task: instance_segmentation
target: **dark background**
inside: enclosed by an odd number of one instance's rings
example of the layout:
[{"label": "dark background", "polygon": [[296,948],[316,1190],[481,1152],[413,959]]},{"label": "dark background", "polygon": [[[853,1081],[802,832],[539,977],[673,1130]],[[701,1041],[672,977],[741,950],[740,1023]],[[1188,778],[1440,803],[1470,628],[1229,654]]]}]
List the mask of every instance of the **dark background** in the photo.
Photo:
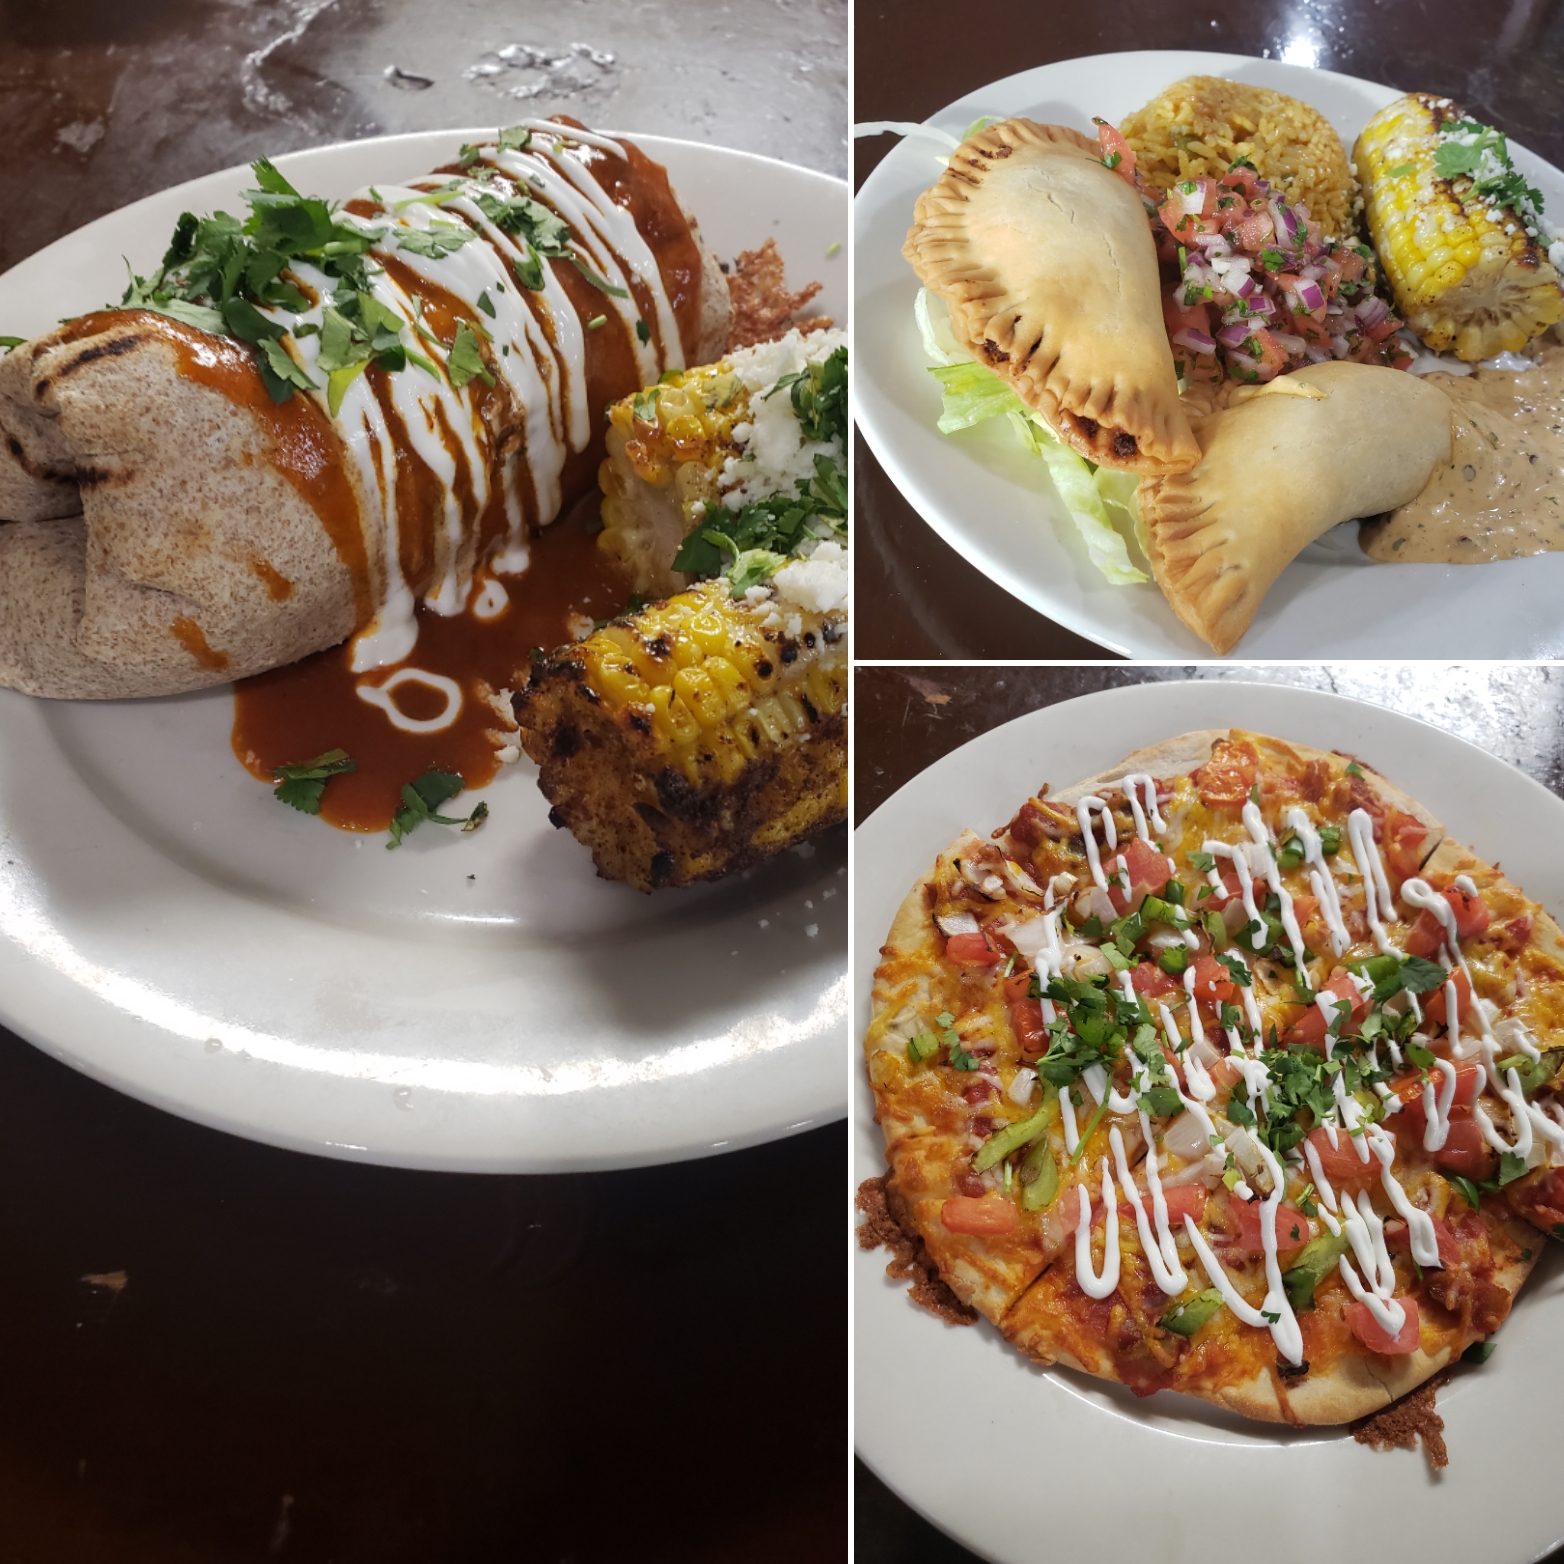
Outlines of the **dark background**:
[{"label": "dark background", "polygon": [[[98,1087],[0,1031],[0,1564],[210,1564],[269,1559],[387,1564],[784,1564],[846,1555],[846,1282],[839,1234],[845,1132],[840,1124],[746,1152],[657,1170],[576,1177],[464,1177],[359,1167],[275,1151],[192,1126]],[[384,132],[507,123],[564,111],[593,123],[748,149],[838,174],[846,172],[846,9],[842,0],[563,1],[548,8],[518,0],[73,0],[0,0],[0,271],[95,216],[170,184],[265,154]]]},{"label": "dark background", "polygon": [[[1094,691],[1156,680],[1206,679],[1287,684],[1323,690],[1380,705],[1438,726],[1500,757],[1564,797],[1564,669],[1535,665],[1342,664],[1247,668],[1218,665],[1147,667],[1102,662],[1094,666],[1036,667],[956,667],[938,664],[895,668],[858,668],[855,674],[855,825],[937,759],[979,735],[1030,711]],[[900,1500],[860,1461],[855,1476],[855,1564],[977,1564],[977,1557],[944,1535]],[[996,1452],[995,1493],[1047,1493],[1045,1440],[1033,1452]],[[922,1431],[918,1438],[960,1438],[960,1431]],[[1046,1539],[1046,1504],[1039,1501],[1039,1539]],[[1564,1550],[1555,1550],[1545,1564],[1564,1562]],[[1039,1541],[1038,1560],[1048,1559],[1045,1541]],[[1452,1461],[1460,1461],[1458,1443],[1452,1446]],[[1263,1542],[1258,1543],[1255,1560],[1264,1558]]]},{"label": "dark background", "polygon": [[[1231,0],[1195,5],[1183,0],[1112,0],[1096,4],[1063,4],[1056,0],[994,0],[959,18],[945,0],[858,0],[855,10],[855,121],[922,120],[989,82],[1046,63],[1124,49],[1201,49],[1292,60],[1412,90],[1444,93],[1556,165],[1564,166],[1564,9],[1558,0]],[[1040,615],[980,574],[917,517],[859,438],[855,440],[855,654],[863,658],[1101,658],[1104,650]],[[857,139],[852,153],[855,189],[897,142],[891,135]]]}]

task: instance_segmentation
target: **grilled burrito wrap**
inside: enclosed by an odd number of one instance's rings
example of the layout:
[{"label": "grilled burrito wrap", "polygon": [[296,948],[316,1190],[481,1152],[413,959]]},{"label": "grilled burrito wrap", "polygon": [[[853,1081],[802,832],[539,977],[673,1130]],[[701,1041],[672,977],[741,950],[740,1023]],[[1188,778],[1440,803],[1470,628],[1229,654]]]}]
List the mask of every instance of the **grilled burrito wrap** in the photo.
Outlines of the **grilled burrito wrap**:
[{"label": "grilled burrito wrap", "polygon": [[632,145],[563,122],[534,121],[408,187],[376,186],[334,211],[299,196],[266,164],[246,233],[317,223],[322,245],[291,250],[286,268],[257,294],[237,296],[218,278],[195,305],[189,278],[226,235],[187,218],[163,267],[182,297],[133,283],[130,307],[84,316],[0,359],[0,684],[45,697],[102,698],[171,694],[258,673],[356,636],[355,671],[395,664],[413,649],[417,600],[444,614],[462,610],[477,568],[521,569],[528,537],[589,487],[602,454],[602,408],[665,372],[721,355],[733,312],[724,277],[659,167]]}]

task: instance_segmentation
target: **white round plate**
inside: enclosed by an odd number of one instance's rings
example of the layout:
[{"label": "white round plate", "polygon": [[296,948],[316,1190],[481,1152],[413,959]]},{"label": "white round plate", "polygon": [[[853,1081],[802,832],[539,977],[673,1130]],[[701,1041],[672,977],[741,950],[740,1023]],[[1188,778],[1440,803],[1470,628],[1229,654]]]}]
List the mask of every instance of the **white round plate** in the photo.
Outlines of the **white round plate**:
[{"label": "white round plate", "polygon": [[[1071,630],[1134,659],[1210,657],[1210,648],[1179,622],[1155,584],[1110,587],[1093,567],[1039,460],[1027,454],[1002,419],[948,437],[937,432],[940,390],[929,371],[912,314],[918,283],[901,252],[916,197],[941,174],[943,151],[929,138],[904,139],[871,173],[855,199],[855,418],[884,470],[931,527],[974,566],[1021,600]],[[1554,553],[1480,566],[1376,565],[1356,547],[1356,523],[1349,523],[1303,553],[1271,588],[1239,648],[1245,658],[1475,656],[1526,659],[1556,657],[1564,646],[1564,630],[1556,606],[1564,587],[1564,554]],[[1193,51],[1135,51],[1060,62],[1013,75],[958,100],[929,121],[957,136],[980,115],[1025,116],[1094,134],[1092,115],[1117,121],[1186,74],[1211,74],[1281,90],[1314,106],[1333,124],[1349,151],[1367,118],[1405,90],[1275,61]],[[1564,218],[1564,173],[1511,142],[1515,163],[1543,193],[1549,214]]]},{"label": "white round plate", "polygon": [[[1370,1558],[1382,1564],[1464,1558],[1507,1564],[1538,1558],[1564,1536],[1548,1433],[1564,1391],[1559,1325],[1564,1266],[1558,1249],[1548,1245],[1482,1370],[1463,1370],[1439,1395],[1451,1465],[1435,1479],[1420,1451],[1372,1452],[1338,1429],[1280,1429],[1245,1421],[1191,1398],[1165,1392],[1146,1399],[1071,1370],[1039,1368],[1008,1346],[992,1326],[950,1327],[906,1302],[907,1285],[886,1279],[884,1251],[854,1254],[855,1424],[860,1455],[900,1496],[974,1551],[1001,1564],[1153,1558],[1166,1564],[1318,1564],[1319,1559]],[[854,1028],[862,1038],[878,948],[908,887],[965,826],[986,834],[1046,780],[1059,787],[1108,768],[1135,749],[1192,729],[1238,726],[1358,754],[1411,793],[1481,856],[1509,866],[1529,893],[1550,909],[1564,909],[1564,802],[1506,763],[1437,729],[1383,709],[1317,691],[1232,682],[1133,685],[1053,705],[986,733],[925,770],[878,809],[855,834]],[[855,1182],[884,1172],[883,1138],[872,1118],[872,1095],[860,1068],[855,1100]]]},{"label": "white round plate", "polygon": [[[649,896],[597,879],[585,848],[554,828],[525,758],[487,788],[490,822],[472,836],[425,826],[395,852],[289,811],[239,765],[229,747],[233,698],[226,687],[189,696],[136,702],[42,702],[0,689],[0,1021],[59,1058],[120,1089],[191,1119],[290,1148],[405,1166],[492,1171],[584,1170],[671,1160],[766,1140],[842,1116],[847,941],[844,831],[730,882]],[[819,308],[846,318],[846,265],[826,252],[847,230],[844,182],[765,158],[657,137],[634,139],[663,164],[718,255],[729,257],[774,235],[793,278],[825,280]],[[157,263],[181,211],[237,210],[250,171],[236,168],[186,184],[98,220],[0,276],[0,331],[28,336],[122,294],[125,256],[143,272]],[[277,159],[299,189],[332,197],[444,164],[493,127],[352,142]]]}]

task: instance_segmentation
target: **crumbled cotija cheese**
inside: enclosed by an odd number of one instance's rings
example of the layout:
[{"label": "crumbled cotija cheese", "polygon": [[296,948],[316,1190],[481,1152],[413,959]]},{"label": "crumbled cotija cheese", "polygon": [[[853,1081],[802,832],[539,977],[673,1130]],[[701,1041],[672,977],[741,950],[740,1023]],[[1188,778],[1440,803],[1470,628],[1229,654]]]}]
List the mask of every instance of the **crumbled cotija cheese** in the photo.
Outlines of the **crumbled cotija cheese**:
[{"label": "crumbled cotija cheese", "polygon": [[717,481],[724,506],[735,515],[746,505],[780,493],[793,494],[795,482],[814,479],[816,455],[830,456],[839,463],[845,460],[845,445],[839,438],[826,442],[805,441],[786,389],[766,395],[779,379],[802,370],[809,364],[822,362],[845,341],[845,332],[834,328],[805,335],[795,330],[778,340],[732,354],[727,363],[750,393],[749,421],[734,425],[731,433],[741,452],[727,459]]}]

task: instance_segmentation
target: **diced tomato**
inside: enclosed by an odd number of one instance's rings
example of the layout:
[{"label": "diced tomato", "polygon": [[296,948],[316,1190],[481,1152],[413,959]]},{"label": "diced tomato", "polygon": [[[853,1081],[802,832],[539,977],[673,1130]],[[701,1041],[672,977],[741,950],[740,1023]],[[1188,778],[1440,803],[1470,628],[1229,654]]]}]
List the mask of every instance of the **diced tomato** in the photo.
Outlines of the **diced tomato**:
[{"label": "diced tomato", "polygon": [[[1461,1255],[1454,1234],[1446,1222],[1437,1218],[1432,1218],[1441,1266],[1450,1267],[1460,1264]],[[1387,1247],[1394,1252],[1410,1252],[1410,1233],[1406,1222],[1386,1223],[1385,1232]]]},{"label": "diced tomato", "polygon": [[1404,322],[1394,315],[1390,315],[1373,327],[1363,328],[1365,335],[1377,343],[1382,343],[1395,332],[1402,328]]},{"label": "diced tomato", "polygon": [[[1230,1209],[1235,1212],[1238,1222],[1237,1244],[1255,1254],[1263,1253],[1263,1227],[1264,1201],[1249,1202],[1235,1196],[1230,1201]],[[1287,1254],[1300,1248],[1312,1237],[1308,1221],[1295,1207],[1283,1201],[1278,1210],[1276,1220],[1278,1254]]]},{"label": "diced tomato", "polygon": [[[1337,1031],[1338,1036],[1348,1034],[1367,1012],[1369,1005],[1368,999],[1361,995],[1347,971],[1337,967],[1321,992],[1332,995],[1332,1002],[1346,1000],[1352,1005],[1350,1016]],[[1327,1031],[1327,1018],[1317,1004],[1311,1004],[1307,1011],[1289,1030],[1283,1039],[1285,1043],[1322,1047]]]},{"label": "diced tomato", "polygon": [[1175,1231],[1181,1228],[1186,1215],[1197,1222],[1203,1217],[1207,1205],[1208,1193],[1204,1186],[1199,1184],[1188,1184],[1164,1191],[1170,1225]]},{"label": "diced tomato", "polygon": [[[1395,1128],[1404,1130],[1420,1143],[1426,1124],[1423,1105],[1422,1076],[1418,1075],[1395,1081],[1390,1089],[1406,1104],[1395,1118]],[[1475,1060],[1456,1063],[1456,1086],[1451,1113],[1452,1118],[1469,1117],[1471,1104],[1475,1101],[1484,1072]],[[1443,1071],[1429,1071],[1436,1098],[1443,1090],[1444,1078]]]},{"label": "diced tomato", "polygon": [[[1190,214],[1185,211],[1182,200],[1175,187],[1158,207],[1158,214],[1166,228],[1182,245],[1191,246],[1201,236],[1220,232],[1220,223],[1215,216]],[[1214,193],[1208,181],[1201,181],[1207,188],[1203,204],[1214,207]]]},{"label": "diced tomato", "polygon": [[[1163,1191],[1170,1228],[1176,1233],[1182,1229],[1184,1217],[1188,1215],[1198,1222],[1203,1215],[1207,1204],[1207,1190],[1202,1186],[1197,1184],[1180,1186]],[[1127,1199],[1120,1203],[1120,1218],[1134,1221],[1134,1209]],[[1153,1203],[1148,1190],[1142,1189],[1142,1202],[1150,1219],[1153,1215]]]},{"label": "diced tomato", "polygon": [[1242,247],[1252,253],[1269,244],[1277,228],[1268,211],[1252,211],[1247,217],[1242,217],[1232,225],[1231,232]]},{"label": "diced tomato", "polygon": [[1403,881],[1418,874],[1421,865],[1421,845],[1427,834],[1426,828],[1413,817],[1391,807],[1386,813],[1380,844],[1385,863],[1398,879]]},{"label": "diced tomato", "polygon": [[1043,1021],[1039,1002],[1024,998],[1009,1005],[1009,1015],[1022,1052],[1032,1057],[1046,1052],[1050,1039]]},{"label": "diced tomato", "polygon": [[1195,997],[1213,1004],[1230,1001],[1236,992],[1236,985],[1228,968],[1209,953],[1199,957],[1195,964],[1192,988]]},{"label": "diced tomato", "polygon": [[1328,927],[1320,916],[1320,905],[1318,899],[1312,895],[1305,894],[1293,896],[1294,913],[1304,938],[1305,945],[1313,950],[1325,949],[1329,939]]},{"label": "diced tomato", "polygon": [[1366,262],[1356,251],[1340,246],[1333,254],[1340,266],[1340,281],[1345,282],[1355,282],[1362,278],[1366,269]]},{"label": "diced tomato", "polygon": [[1404,1312],[1404,1322],[1400,1332],[1393,1337],[1380,1326],[1365,1303],[1355,1300],[1347,1306],[1345,1317],[1351,1331],[1371,1351],[1386,1355],[1405,1355],[1417,1350],[1420,1344],[1420,1324],[1416,1300],[1409,1296],[1395,1299]]},{"label": "diced tomato", "polygon": [[1223,1056],[1207,1067],[1207,1071],[1214,1083],[1220,1088],[1231,1089],[1242,1077],[1242,1073],[1234,1062],[1229,1057]]},{"label": "diced tomato", "polygon": [[1001,1196],[991,1195],[982,1197],[954,1196],[945,1200],[941,1208],[941,1221],[947,1231],[982,1236],[1001,1236],[1014,1230],[1018,1224],[1018,1213],[1014,1204]]},{"label": "diced tomato", "polygon": [[[1458,940],[1466,940],[1485,930],[1492,920],[1491,912],[1480,896],[1472,896],[1454,885],[1441,891],[1454,913]],[[1424,909],[1407,938],[1407,949],[1410,954],[1426,957],[1432,956],[1446,940],[1443,924],[1433,911]]]},{"label": "diced tomato", "polygon": [[1337,1128],[1338,1145],[1332,1146],[1326,1128],[1320,1125],[1310,1132],[1309,1141],[1317,1153],[1321,1168],[1334,1187],[1379,1177],[1382,1168],[1377,1158],[1371,1152],[1366,1162],[1359,1159],[1356,1140],[1343,1129]]},{"label": "diced tomato", "polygon": [[1114,172],[1118,173],[1134,188],[1135,182],[1136,154],[1118,129],[1105,121],[1098,120],[1099,144],[1105,163],[1117,153],[1119,160],[1113,166]]},{"label": "diced tomato", "polygon": [[1262,383],[1273,379],[1289,365],[1290,357],[1287,351],[1269,330],[1262,327],[1255,330],[1252,336],[1261,353],[1256,364],[1258,378]]},{"label": "diced tomato", "polygon": [[1170,292],[1163,295],[1162,306],[1164,320],[1170,338],[1183,330],[1192,329],[1211,335],[1210,305],[1202,299],[1186,306],[1183,301],[1183,288],[1180,284]]},{"label": "diced tomato", "polygon": [[1453,1109],[1446,1144],[1432,1156],[1437,1167],[1466,1176],[1484,1176],[1492,1163],[1494,1155],[1484,1139],[1479,1126],[1471,1117],[1457,1118],[1456,1113],[1470,1113],[1469,1109]]},{"label": "diced tomato", "polygon": [[1125,866],[1130,878],[1130,890],[1126,894],[1115,862],[1106,862],[1104,866],[1109,878],[1109,896],[1116,910],[1122,914],[1139,905],[1146,895],[1160,891],[1166,884],[1172,873],[1169,858],[1136,836],[1124,850]]},{"label": "diced tomato", "polygon": [[1260,177],[1254,169],[1243,167],[1235,167],[1224,174],[1219,182],[1220,186],[1241,192],[1246,202],[1251,196]]},{"label": "diced tomato", "polygon": [[965,965],[995,966],[1007,959],[990,941],[983,931],[973,933],[964,933],[948,936],[945,955],[954,962]]},{"label": "diced tomato", "polygon": [[1238,808],[1248,800],[1258,772],[1258,754],[1247,741],[1217,740],[1210,758],[1191,775],[1203,805],[1211,809]]},{"label": "diced tomato", "polygon": [[1154,962],[1148,959],[1139,961],[1131,972],[1131,981],[1136,993],[1149,1000],[1180,991],[1178,983]]},{"label": "diced tomato", "polygon": [[1471,1012],[1472,991],[1470,982],[1464,970],[1456,967],[1447,983],[1423,998],[1422,1005],[1424,1016],[1440,1025],[1448,1025],[1448,988],[1452,980],[1456,991],[1456,1006],[1458,1018],[1463,1022],[1469,1020]]}]

